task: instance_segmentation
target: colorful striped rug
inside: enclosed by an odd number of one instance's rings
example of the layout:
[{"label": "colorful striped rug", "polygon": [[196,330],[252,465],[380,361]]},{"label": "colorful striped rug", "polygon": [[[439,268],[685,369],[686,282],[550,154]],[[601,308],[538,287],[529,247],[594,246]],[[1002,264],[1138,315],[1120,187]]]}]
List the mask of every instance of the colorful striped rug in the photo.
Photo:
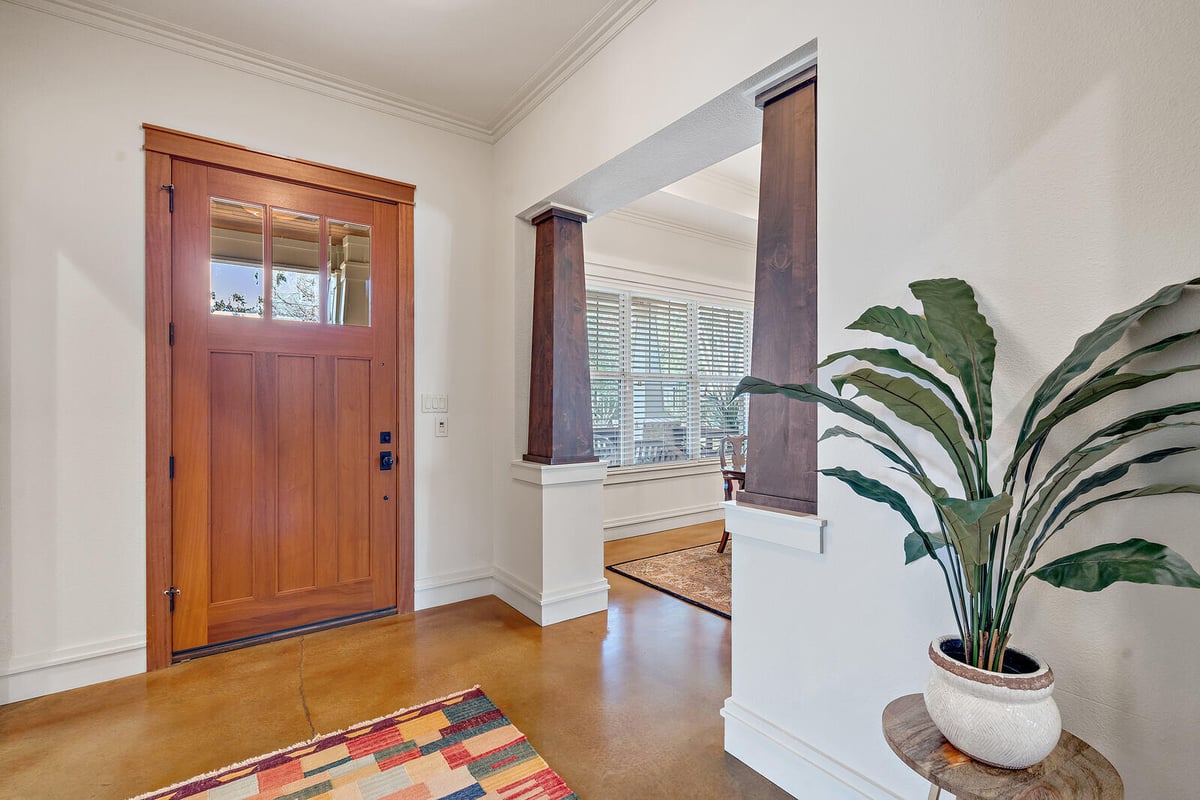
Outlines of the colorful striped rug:
[{"label": "colorful striped rug", "polygon": [[510,800],[578,800],[508,719],[478,687],[332,733],[141,796],[133,800],[320,800],[472,800],[479,798]]}]

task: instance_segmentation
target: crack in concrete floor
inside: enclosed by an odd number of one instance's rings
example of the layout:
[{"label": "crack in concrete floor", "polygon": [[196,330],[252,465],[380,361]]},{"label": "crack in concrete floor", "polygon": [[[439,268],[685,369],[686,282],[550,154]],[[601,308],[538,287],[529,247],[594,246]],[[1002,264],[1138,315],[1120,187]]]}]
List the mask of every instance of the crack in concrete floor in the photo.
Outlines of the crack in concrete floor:
[{"label": "crack in concrete floor", "polygon": [[304,657],[305,637],[300,637],[299,660],[299,694],[306,720],[311,732],[311,736],[316,737],[316,732],[312,720],[305,692],[304,677]]}]

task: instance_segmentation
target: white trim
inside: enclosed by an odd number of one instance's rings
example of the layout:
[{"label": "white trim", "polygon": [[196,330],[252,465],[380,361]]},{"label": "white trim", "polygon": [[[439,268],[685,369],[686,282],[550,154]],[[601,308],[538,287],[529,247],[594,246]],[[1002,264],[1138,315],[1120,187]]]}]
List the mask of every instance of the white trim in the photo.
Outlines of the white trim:
[{"label": "white trim", "polygon": [[0,677],[7,677],[19,674],[141,649],[146,648],[146,639],[144,634],[131,634],[126,636],[109,639],[76,646],[12,657],[0,669]]},{"label": "white trim", "polygon": [[10,658],[0,674],[0,704],[18,701],[137,674],[144,672],[146,667],[145,635],[129,635],[82,645]]},{"label": "white trim", "polygon": [[520,218],[528,222],[548,211],[553,210],[558,210],[584,217],[585,221],[590,221],[594,215],[586,210],[554,202],[545,202],[520,215]]},{"label": "white trim", "polygon": [[493,568],[489,565],[420,578],[415,581],[415,610],[421,610],[494,594]]},{"label": "white trim", "polygon": [[610,467],[604,482],[604,486],[678,478],[699,475],[720,475],[719,459],[707,458],[702,459],[621,467]]},{"label": "white trim", "polygon": [[673,233],[703,240],[743,250],[756,250],[757,238],[745,238],[729,236],[683,223],[675,220],[625,208],[608,212],[605,216],[614,219],[621,220]]},{"label": "white trim", "polygon": [[811,68],[817,66],[818,60],[818,55],[815,51],[816,39],[809,43],[814,46],[814,50],[804,55],[796,56],[799,52],[808,49],[808,45],[790,55],[795,60],[776,62],[772,71],[743,91],[743,95],[753,106],[757,97],[777,86]]},{"label": "white trim", "polygon": [[585,615],[605,611],[608,606],[609,582],[604,578],[567,588],[543,592],[499,566],[494,569],[495,596],[539,625],[546,626]]},{"label": "white trim", "polygon": [[723,510],[718,502],[663,510],[645,514],[614,518],[604,521],[605,541],[636,537],[671,529],[715,521],[723,519]]},{"label": "white trim", "polygon": [[[708,168],[685,178],[680,181],[694,181],[701,184],[705,183],[721,189],[743,195],[744,197],[758,201],[760,197],[760,188],[758,184],[745,181],[713,170],[713,168]],[[661,190],[674,195],[668,186]],[[757,216],[750,219],[757,220]]]},{"label": "white trim", "polygon": [[655,1],[653,0],[611,0],[540,69],[519,88],[490,126],[491,141],[497,141],[511,130],[589,61]]},{"label": "white trim", "polygon": [[510,462],[510,474],[514,480],[539,486],[546,486],[604,481],[609,463],[605,460],[572,464],[549,465],[517,459]]},{"label": "white trim", "polygon": [[651,5],[654,0],[612,0],[599,11],[531,77],[517,91],[494,120],[489,123],[319,69],[98,0],[6,0],[12,4],[312,92],[477,140],[493,144],[520,122]]},{"label": "white trim", "polygon": [[735,536],[752,539],[791,549],[823,554],[823,534],[826,521],[816,516],[737,502],[737,500],[721,502],[725,510],[726,529]]},{"label": "white trim", "polygon": [[723,306],[753,310],[753,289],[742,288],[731,284],[709,282],[667,275],[655,271],[653,267],[637,265],[621,265],[599,260],[587,260],[584,266],[589,289],[627,291],[648,295],[664,296],[676,299],[694,300]]},{"label": "white trim", "polygon": [[720,714],[725,718],[725,750],[785,790],[798,797],[845,798],[855,797],[870,800],[905,800],[902,796],[895,793],[748,709],[730,696],[725,702]]}]

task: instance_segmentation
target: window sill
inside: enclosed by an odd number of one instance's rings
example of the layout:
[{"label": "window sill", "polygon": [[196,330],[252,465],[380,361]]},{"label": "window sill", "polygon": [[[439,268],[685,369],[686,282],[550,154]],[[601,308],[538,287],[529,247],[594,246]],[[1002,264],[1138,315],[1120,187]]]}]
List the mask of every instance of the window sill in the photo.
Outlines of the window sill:
[{"label": "window sill", "polygon": [[692,460],[661,464],[651,464],[623,467],[611,467],[604,482],[606,486],[615,484],[632,483],[685,477],[697,475],[718,475],[720,471],[719,459]]}]

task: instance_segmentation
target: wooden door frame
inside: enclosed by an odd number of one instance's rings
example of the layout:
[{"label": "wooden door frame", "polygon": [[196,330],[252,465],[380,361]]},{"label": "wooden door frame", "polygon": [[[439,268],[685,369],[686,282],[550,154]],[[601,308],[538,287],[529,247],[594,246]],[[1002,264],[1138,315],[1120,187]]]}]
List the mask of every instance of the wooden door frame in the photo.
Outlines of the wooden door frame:
[{"label": "wooden door frame", "polygon": [[170,666],[173,652],[172,629],[168,598],[163,594],[172,584],[172,498],[169,462],[172,453],[171,374],[172,242],[171,193],[164,189],[171,184],[172,159],[180,159],[394,204],[398,210],[398,368],[397,429],[393,447],[397,477],[396,607],[399,614],[410,613],[414,607],[413,541],[414,537],[414,379],[413,224],[414,186],[322,164],[266,154],[245,147],[143,123],[146,164],[145,344],[146,352],[146,580],[147,671]]}]

